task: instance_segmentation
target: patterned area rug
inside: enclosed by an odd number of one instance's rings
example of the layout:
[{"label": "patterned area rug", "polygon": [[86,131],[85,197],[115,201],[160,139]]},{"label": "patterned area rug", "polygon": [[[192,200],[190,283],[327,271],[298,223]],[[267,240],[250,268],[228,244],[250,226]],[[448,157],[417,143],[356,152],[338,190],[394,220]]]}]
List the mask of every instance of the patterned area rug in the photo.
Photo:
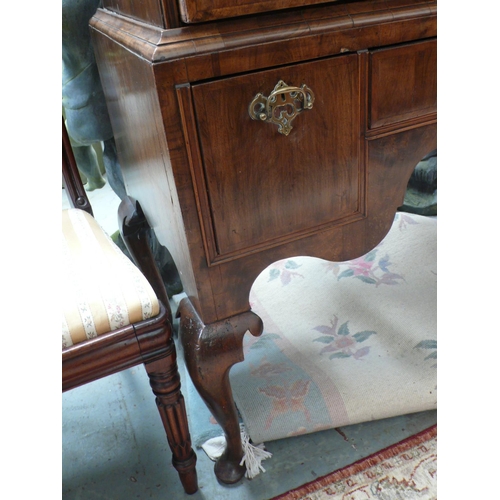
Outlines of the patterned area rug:
[{"label": "patterned area rug", "polygon": [[437,427],[434,426],[422,432],[346,467],[277,497],[272,500],[367,500],[372,499],[383,500],[406,499],[432,500],[437,499]]},{"label": "patterned area rug", "polygon": [[264,333],[259,339],[247,334],[244,339],[245,360],[233,366],[230,375],[235,400],[248,433],[254,444],[306,433],[436,408],[436,365],[437,361],[436,292],[436,219],[399,212],[389,233],[377,247],[362,257],[348,262],[336,263],[308,257],[295,257],[276,262],[261,273],[255,282],[250,297],[251,308],[264,320]]}]

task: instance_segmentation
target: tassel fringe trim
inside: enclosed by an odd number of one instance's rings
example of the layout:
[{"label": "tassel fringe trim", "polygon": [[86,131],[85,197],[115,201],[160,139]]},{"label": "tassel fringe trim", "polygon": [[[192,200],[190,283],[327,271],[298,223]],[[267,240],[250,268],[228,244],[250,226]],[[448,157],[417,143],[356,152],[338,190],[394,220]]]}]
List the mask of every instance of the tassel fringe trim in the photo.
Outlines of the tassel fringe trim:
[{"label": "tassel fringe trim", "polygon": [[[265,446],[263,443],[256,445],[252,444],[243,424],[240,424],[240,428],[243,451],[243,457],[239,465],[245,466],[246,470],[245,477],[251,479],[256,476],[261,472],[266,472],[264,467],[262,465],[262,461],[272,457],[272,453],[265,450]],[[202,448],[211,460],[215,461],[221,456],[225,449],[226,441],[224,436],[214,438],[210,439],[202,445]]]}]

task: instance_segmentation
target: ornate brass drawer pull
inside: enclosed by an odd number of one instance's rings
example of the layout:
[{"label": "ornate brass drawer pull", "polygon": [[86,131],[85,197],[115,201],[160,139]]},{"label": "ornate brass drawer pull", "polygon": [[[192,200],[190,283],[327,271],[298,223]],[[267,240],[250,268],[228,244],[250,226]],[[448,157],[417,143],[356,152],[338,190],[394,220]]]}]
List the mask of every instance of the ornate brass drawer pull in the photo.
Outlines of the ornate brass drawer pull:
[{"label": "ornate brass drawer pull", "polygon": [[248,109],[250,117],[254,120],[260,120],[269,122],[278,125],[278,132],[286,136],[290,133],[292,127],[291,123],[299,113],[304,110],[313,108],[314,98],[313,91],[304,84],[300,87],[293,87],[280,80],[270,95],[266,98],[262,93],[258,93],[251,102]]}]

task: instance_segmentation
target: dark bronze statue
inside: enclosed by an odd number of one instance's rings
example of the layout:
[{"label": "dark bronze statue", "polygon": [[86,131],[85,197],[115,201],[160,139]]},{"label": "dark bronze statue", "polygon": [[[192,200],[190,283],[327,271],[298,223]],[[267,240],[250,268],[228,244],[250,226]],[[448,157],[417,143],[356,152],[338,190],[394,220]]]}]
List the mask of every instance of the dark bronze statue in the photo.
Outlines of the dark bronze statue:
[{"label": "dark bronze statue", "polygon": [[93,144],[103,142],[103,162],[108,182],[120,199],[124,199],[126,192],[116,150],[112,129],[91,43],[88,22],[100,5],[100,0],[62,0],[62,101],[66,124],[79,170],[83,173],[87,181],[86,187],[89,191],[100,188],[106,183],[100,170]]}]

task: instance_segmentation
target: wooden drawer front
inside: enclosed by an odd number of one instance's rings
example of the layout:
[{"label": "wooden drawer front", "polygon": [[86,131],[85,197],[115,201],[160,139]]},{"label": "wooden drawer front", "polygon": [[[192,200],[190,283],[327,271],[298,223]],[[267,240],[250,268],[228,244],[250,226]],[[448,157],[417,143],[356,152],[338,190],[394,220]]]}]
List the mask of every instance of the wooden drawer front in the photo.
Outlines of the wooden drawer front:
[{"label": "wooden drawer front", "polygon": [[436,112],[437,92],[437,60],[436,41],[434,40],[375,51],[370,56],[371,69],[370,94],[370,128],[374,128],[403,121]]},{"label": "wooden drawer front", "polygon": [[263,12],[272,11],[288,8],[318,4],[327,2],[330,0],[224,0],[179,0],[179,4],[182,20],[187,23],[195,23]]},{"label": "wooden drawer front", "polygon": [[[201,207],[201,217],[206,221],[209,213],[208,239],[213,240],[209,257],[211,263],[282,243],[288,239],[295,239],[349,220],[362,217],[362,192],[363,186],[358,147],[361,130],[359,114],[359,82],[358,59],[356,55],[348,55],[196,85],[192,89],[201,149],[200,172],[194,176],[207,184],[198,187],[198,191],[207,193],[207,204]],[[267,97],[281,79],[291,86],[308,85],[315,95],[313,109],[302,111],[292,123],[293,127],[288,136],[280,134],[274,124],[252,120],[247,112],[250,103],[259,91]]]}]

